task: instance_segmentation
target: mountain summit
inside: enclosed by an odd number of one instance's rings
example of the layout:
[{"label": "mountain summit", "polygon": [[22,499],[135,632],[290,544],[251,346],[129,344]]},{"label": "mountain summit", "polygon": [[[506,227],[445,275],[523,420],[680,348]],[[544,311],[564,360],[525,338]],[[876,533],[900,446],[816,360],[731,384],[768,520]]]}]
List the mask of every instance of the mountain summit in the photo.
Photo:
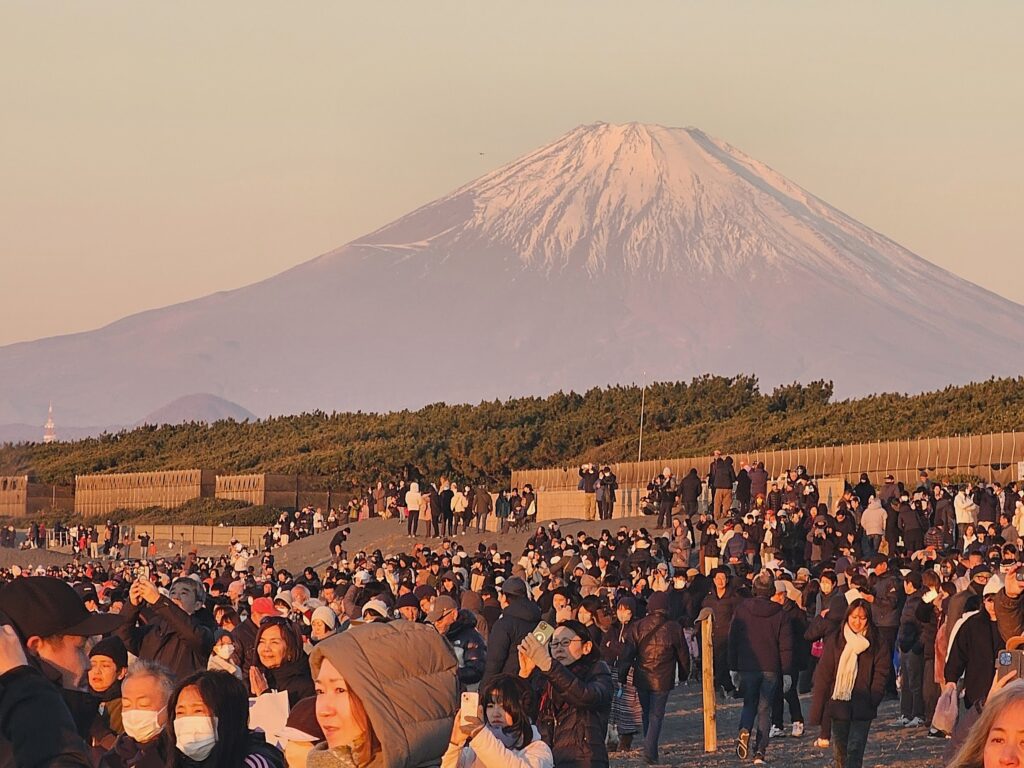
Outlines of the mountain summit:
[{"label": "mountain summit", "polygon": [[315,409],[398,409],[440,400],[458,402],[636,381],[682,379],[703,373],[754,373],[768,386],[797,379],[832,378],[841,396],[888,390],[917,391],[1022,371],[1017,361],[1024,350],[1024,308],[940,269],[847,216],[765,166],[697,129],[599,123],[582,127],[337,250],[252,286],[129,317],[99,330],[0,348],[0,421],[39,421],[51,397],[69,424],[128,423],[168,401],[197,390],[238,402],[259,416]]}]

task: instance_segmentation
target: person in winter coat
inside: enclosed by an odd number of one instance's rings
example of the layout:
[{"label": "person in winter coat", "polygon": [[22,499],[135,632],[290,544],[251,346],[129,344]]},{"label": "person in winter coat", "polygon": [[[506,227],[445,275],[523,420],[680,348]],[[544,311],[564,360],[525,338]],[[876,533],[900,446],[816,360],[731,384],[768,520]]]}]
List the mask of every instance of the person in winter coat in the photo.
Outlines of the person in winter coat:
[{"label": "person in winter coat", "polygon": [[441,761],[441,768],[553,768],[554,760],[550,747],[541,739],[540,733],[531,720],[530,713],[534,709],[533,692],[526,680],[510,675],[497,675],[481,693],[479,716],[465,721],[456,716],[449,745]]},{"label": "person in winter coat", "polygon": [[407,532],[409,536],[416,536],[418,533],[418,528],[422,496],[417,482],[412,482],[409,486],[409,490],[406,492],[404,501],[408,510],[407,525]]},{"label": "person in winter coat", "polygon": [[242,683],[228,672],[202,670],[181,680],[168,701],[167,741],[173,746],[168,764],[169,768],[285,768],[284,757],[280,751],[266,742],[263,734],[248,730],[248,695]]},{"label": "person in winter coat", "polygon": [[544,739],[551,747],[555,768],[607,768],[609,760],[605,741],[614,689],[611,672],[590,640],[586,627],[570,619],[558,625],[549,645],[542,644],[531,634],[527,634],[517,648],[519,659],[519,677],[529,679],[539,703],[538,728]]},{"label": "person in winter coat", "polygon": [[832,722],[832,745],[836,768],[861,768],[871,723],[877,715],[877,709],[884,696],[891,663],[891,653],[880,640],[871,617],[871,606],[866,600],[858,599],[849,606],[841,631],[827,638],[815,673],[813,706],[816,710],[811,713],[812,722],[819,722],[826,711]]},{"label": "person in winter coat", "polygon": [[745,760],[750,752],[752,731],[756,723],[757,731],[753,739],[753,750],[756,760],[764,761],[770,736],[771,709],[777,685],[783,684],[784,692],[788,693],[793,684],[793,637],[791,619],[783,613],[782,605],[772,600],[776,593],[775,580],[770,572],[762,571],[753,580],[754,597],[739,601],[730,628],[728,642],[728,665],[730,670],[738,673],[744,698],[736,750],[739,758]]},{"label": "person in winter coat", "polygon": [[744,515],[749,511],[752,497],[751,492],[752,483],[748,472],[746,468],[741,468],[737,474],[735,490],[736,499],[739,504],[740,515]]},{"label": "person in winter coat", "polygon": [[769,476],[766,470],[763,462],[757,462],[757,464],[748,471],[751,485],[750,490],[752,498],[762,497],[767,498],[768,494],[768,486]]},{"label": "person in winter coat", "polygon": [[964,678],[963,695],[965,708],[969,710],[975,703],[984,702],[994,678],[996,657],[1003,644],[997,620],[996,596],[999,592],[998,580],[992,580],[986,585],[979,610],[972,604],[958,627],[954,626],[945,667],[945,688],[955,687],[960,678]]},{"label": "person in winter coat", "polygon": [[412,768],[423,765],[436,765],[449,746],[452,724],[459,705],[456,657],[450,645],[430,626],[404,621],[357,625],[316,645],[310,657],[317,690],[316,716],[327,739],[307,753],[307,768]]},{"label": "person in winter coat", "polygon": [[478,684],[484,675],[487,649],[483,638],[476,629],[477,619],[471,610],[460,610],[453,599],[445,595],[440,595],[435,601],[433,609],[426,615],[427,622],[433,625],[435,629],[451,643],[459,663],[458,679],[464,689],[470,689]]},{"label": "person in winter coat", "polygon": [[716,568],[712,575],[714,585],[704,599],[701,607],[711,609],[713,616],[712,632],[714,656],[715,686],[729,695],[736,690],[729,673],[728,653],[730,629],[736,607],[741,598],[729,584],[730,572],[728,568]]},{"label": "person in winter coat", "polygon": [[924,547],[924,530],[921,518],[914,506],[907,501],[905,497],[901,497],[897,515],[897,524],[904,543],[904,547],[908,557]]},{"label": "person in winter coat", "polygon": [[648,601],[647,616],[634,623],[626,634],[625,644],[617,668],[618,681],[625,684],[630,668],[634,671],[633,679],[639,695],[643,716],[644,744],[644,759],[649,763],[658,763],[658,745],[668,699],[677,678],[686,681],[690,672],[690,653],[680,625],[668,617],[669,601],[667,592],[654,592]]},{"label": "person in winter coat", "polygon": [[294,706],[299,700],[315,694],[308,657],[303,650],[299,635],[291,621],[280,616],[265,619],[261,624],[256,640],[257,659],[249,671],[249,688],[253,696],[259,696],[272,691],[287,691],[290,706]]},{"label": "person in winter coat", "polygon": [[871,499],[876,496],[876,489],[871,483],[869,477],[866,473],[862,473],[859,482],[853,489],[854,495],[858,497],[862,509],[866,509]]},{"label": "person in winter coat", "polygon": [[881,543],[885,534],[886,512],[878,498],[870,498],[861,517],[861,523],[865,536],[865,557],[870,558],[879,554]]},{"label": "person in winter coat", "polygon": [[170,714],[166,706],[176,685],[167,670],[156,662],[140,660],[130,666],[122,686],[122,719],[126,729],[100,763],[106,768],[162,768],[166,767],[169,746],[163,736]]},{"label": "person in winter coat", "polygon": [[511,577],[503,583],[499,599],[502,609],[502,613],[489,632],[485,671],[480,685],[486,685],[493,676],[501,673],[518,674],[518,656],[516,648],[525,636],[535,628],[541,618],[541,608],[527,597],[527,585],[521,578]]},{"label": "person in winter coat", "polygon": [[733,484],[736,480],[736,474],[734,470],[732,456],[723,458],[716,458],[712,466],[712,481],[714,489],[713,508],[714,519],[719,522],[731,514],[733,495]]},{"label": "person in winter coat", "polygon": [[180,680],[198,670],[205,669],[213,646],[215,626],[211,614],[204,608],[205,591],[199,581],[190,577],[179,577],[171,583],[168,597],[163,597],[149,579],[138,579],[129,588],[129,601],[121,614],[125,622],[119,629],[118,633],[129,652],[140,658],[156,661],[164,665]]},{"label": "person in winter coat", "polygon": [[698,500],[701,494],[703,485],[702,481],[698,474],[696,468],[691,468],[688,474],[684,476],[680,482],[679,492],[684,513],[688,519],[692,519],[697,513],[698,509]]},{"label": "person in winter coat", "polygon": [[[634,736],[638,733],[643,734],[643,713],[638,692],[634,683],[634,668],[629,668],[624,682],[620,682],[613,700],[610,714],[611,722],[615,725],[619,735],[618,751],[630,751]],[[637,601],[631,596],[623,596],[618,599],[616,606],[616,620],[604,634],[600,648],[601,656],[614,671],[613,679],[619,679],[618,675],[619,663],[626,645],[626,639],[637,611]]]},{"label": "person in winter coat", "polygon": [[770,737],[784,736],[783,725],[784,705],[788,704],[792,726],[792,737],[801,737],[804,732],[804,720],[800,703],[797,681],[799,676],[807,667],[810,656],[810,644],[804,637],[808,627],[808,616],[800,604],[801,594],[790,581],[776,581],[776,593],[771,599],[782,606],[784,618],[789,621],[793,640],[792,667],[788,670],[783,670],[784,675],[789,674],[794,682],[786,692],[785,685],[777,686],[772,706],[772,725]]},{"label": "person in winter coat", "polygon": [[917,612],[922,603],[925,592],[922,586],[922,578],[919,572],[911,571],[904,576],[903,585],[906,596],[901,613],[898,637],[898,645],[900,652],[900,672],[902,679],[900,692],[901,714],[897,721],[898,726],[917,727],[924,724],[924,699],[923,695],[924,661],[924,647],[922,626],[917,616]]},{"label": "person in winter coat", "polygon": [[689,516],[674,517],[670,541],[668,547],[671,557],[671,566],[674,572],[685,572],[689,567],[690,556],[692,545]]}]

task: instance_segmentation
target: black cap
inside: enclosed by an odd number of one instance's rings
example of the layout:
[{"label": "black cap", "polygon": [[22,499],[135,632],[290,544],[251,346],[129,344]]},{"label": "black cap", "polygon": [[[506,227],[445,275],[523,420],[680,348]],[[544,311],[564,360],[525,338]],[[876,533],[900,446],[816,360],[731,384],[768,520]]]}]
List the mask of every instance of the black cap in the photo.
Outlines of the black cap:
[{"label": "black cap", "polygon": [[503,582],[501,590],[507,596],[513,596],[526,597],[527,593],[527,587],[525,582],[519,577],[511,577]]},{"label": "black cap", "polygon": [[88,636],[106,634],[115,630],[122,622],[122,617],[112,614],[90,613],[72,587],[65,582],[51,577],[40,576],[19,578],[0,589],[0,609],[25,639],[33,636],[46,637],[57,635]]},{"label": "black cap", "polygon": [[89,657],[100,656],[104,656],[113,660],[118,669],[127,667],[128,663],[128,652],[122,640],[118,636],[113,635],[98,642],[89,653]]}]

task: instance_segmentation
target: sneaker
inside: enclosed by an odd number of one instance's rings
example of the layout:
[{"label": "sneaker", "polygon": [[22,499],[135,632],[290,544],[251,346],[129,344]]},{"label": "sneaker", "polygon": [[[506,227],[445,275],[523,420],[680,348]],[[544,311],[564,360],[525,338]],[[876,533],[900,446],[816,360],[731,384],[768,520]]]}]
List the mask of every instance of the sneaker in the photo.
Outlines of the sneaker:
[{"label": "sneaker", "polygon": [[780,738],[786,736],[786,732],[780,727],[772,725],[770,729],[769,736],[771,738]]},{"label": "sneaker", "polygon": [[750,731],[746,729],[741,729],[737,740],[736,749],[737,756],[744,761],[748,757],[749,749]]},{"label": "sneaker", "polygon": [[804,733],[804,723],[800,721],[797,721],[792,724],[792,737],[797,738],[802,737]]},{"label": "sneaker", "polygon": [[826,749],[830,747],[830,740],[825,738],[819,737],[814,742],[814,746],[818,748]]},{"label": "sneaker", "polygon": [[928,731],[928,737],[940,739],[948,738],[944,732],[937,729],[931,726]]},{"label": "sneaker", "polygon": [[765,765],[766,763],[765,756],[763,752],[759,752],[755,754],[753,762],[754,765]]},{"label": "sneaker", "polygon": [[915,717],[906,723],[906,727],[910,728],[923,727],[925,724],[924,720],[920,717]]},{"label": "sneaker", "polygon": [[906,717],[901,714],[890,723],[894,727],[905,727],[910,721]]}]

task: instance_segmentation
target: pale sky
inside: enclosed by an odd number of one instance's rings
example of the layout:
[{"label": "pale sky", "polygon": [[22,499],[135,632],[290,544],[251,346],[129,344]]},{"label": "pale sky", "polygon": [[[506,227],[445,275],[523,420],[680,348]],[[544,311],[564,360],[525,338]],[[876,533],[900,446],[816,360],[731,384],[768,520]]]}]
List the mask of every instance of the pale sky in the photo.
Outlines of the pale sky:
[{"label": "pale sky", "polygon": [[1024,199],[1024,44],[1024,1],[879,0],[844,3],[721,0],[450,2],[63,2],[0,0],[0,258],[5,283],[0,308],[0,344],[95,328],[131,313],[249,284],[335,248],[584,123],[638,121],[701,128],[770,166],[835,206],[935,263],[1024,304],[1020,224]]}]

